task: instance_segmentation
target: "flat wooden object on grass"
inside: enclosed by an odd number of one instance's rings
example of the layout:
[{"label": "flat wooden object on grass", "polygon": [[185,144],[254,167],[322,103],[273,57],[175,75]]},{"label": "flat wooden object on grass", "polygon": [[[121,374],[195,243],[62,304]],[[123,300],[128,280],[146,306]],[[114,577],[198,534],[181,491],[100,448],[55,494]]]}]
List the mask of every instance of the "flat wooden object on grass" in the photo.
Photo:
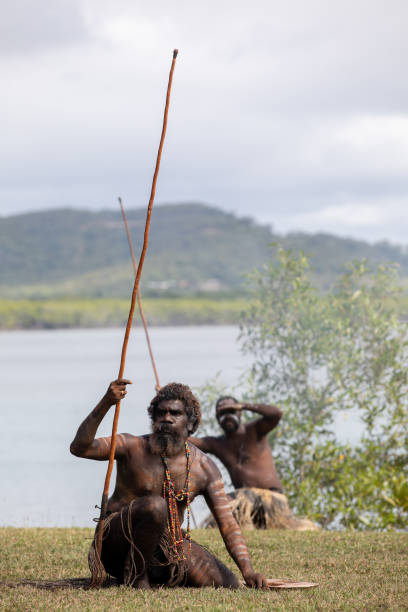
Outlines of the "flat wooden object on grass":
[{"label": "flat wooden object on grass", "polygon": [[300,582],[292,581],[277,579],[267,579],[268,588],[273,589],[301,589],[317,587],[319,583],[309,582],[304,582],[306,581]]}]

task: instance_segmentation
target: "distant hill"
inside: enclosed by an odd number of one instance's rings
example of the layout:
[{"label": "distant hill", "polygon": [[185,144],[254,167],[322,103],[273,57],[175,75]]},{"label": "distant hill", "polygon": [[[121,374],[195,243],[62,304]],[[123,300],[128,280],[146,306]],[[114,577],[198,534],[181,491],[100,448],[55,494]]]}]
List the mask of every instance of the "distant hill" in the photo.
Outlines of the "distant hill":
[{"label": "distant hill", "polygon": [[[374,263],[393,261],[400,263],[402,276],[408,276],[408,255],[402,248],[385,243],[371,245],[365,242],[322,234],[311,235],[300,233],[278,236],[267,226],[260,225],[248,217],[243,218],[203,204],[175,204],[157,206],[153,211],[149,248],[143,275],[143,291],[147,294],[225,293],[239,290],[244,274],[267,261],[271,254],[270,243],[277,241],[295,249],[301,248],[311,255],[317,281],[326,287],[341,270],[344,262],[356,258],[366,257]],[[126,237],[120,211],[105,211],[95,212],[70,209],[59,209],[0,218],[0,292],[3,297],[100,296],[127,297],[132,286],[132,270]],[[145,219],[145,209],[131,209],[127,213],[136,253],[140,253]]]}]

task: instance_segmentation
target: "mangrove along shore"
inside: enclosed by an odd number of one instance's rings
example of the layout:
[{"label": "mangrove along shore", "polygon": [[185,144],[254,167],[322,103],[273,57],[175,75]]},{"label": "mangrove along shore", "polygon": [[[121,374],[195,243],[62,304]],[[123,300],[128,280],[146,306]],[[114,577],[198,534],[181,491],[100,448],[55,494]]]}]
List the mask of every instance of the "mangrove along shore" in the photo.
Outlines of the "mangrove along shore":
[{"label": "mangrove along shore", "polygon": [[[31,300],[27,299],[12,300],[4,299],[0,300],[0,330],[113,327],[122,326],[126,324],[130,304],[129,299],[101,298],[63,298]],[[177,298],[143,298],[143,306],[149,324],[155,326],[198,325],[208,325],[237,324],[245,304],[244,300],[235,298],[214,300],[208,298],[192,297],[181,297]],[[140,325],[140,319],[135,316],[135,324]]]}]

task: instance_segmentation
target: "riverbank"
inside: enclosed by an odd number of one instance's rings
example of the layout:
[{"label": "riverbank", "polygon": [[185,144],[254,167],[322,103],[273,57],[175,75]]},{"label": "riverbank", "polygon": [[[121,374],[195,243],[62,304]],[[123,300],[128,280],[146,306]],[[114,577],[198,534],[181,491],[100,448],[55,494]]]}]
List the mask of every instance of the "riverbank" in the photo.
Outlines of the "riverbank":
[{"label": "riverbank", "polygon": [[[59,580],[72,577],[88,577],[87,552],[93,533],[92,529],[35,529],[1,528],[0,533],[0,548],[2,552],[0,575],[0,609],[17,611],[30,610],[122,610],[189,610],[194,609],[231,610],[402,610],[408,607],[408,534],[388,533],[259,531],[246,533],[254,568],[265,573],[269,577],[316,581],[320,585],[312,590],[276,591],[263,592],[244,589],[237,591],[206,589],[175,589],[140,592],[127,587],[112,587],[99,590],[65,589],[45,590],[41,588],[41,581]],[[226,564],[236,572],[235,566],[228,555],[217,530],[195,530],[192,537],[209,548]],[[23,580],[38,580],[38,586],[21,586],[11,587],[4,584]]]},{"label": "riverbank", "polygon": [[[130,303],[129,299],[99,298],[63,298],[34,300],[23,299],[17,300],[0,299],[0,330],[27,329],[49,329],[121,327],[126,324]],[[215,300],[209,298],[191,297],[181,298],[143,298],[143,308],[150,326],[203,325],[214,325],[237,324],[245,304],[245,300],[232,298]],[[140,316],[136,312],[135,325],[141,325]]]},{"label": "riverbank", "polygon": [[[130,304],[130,299],[102,298],[82,298],[63,297],[48,299],[0,299],[0,330],[59,329],[123,327],[126,323]],[[192,296],[191,297],[155,298],[143,297],[143,307],[149,326],[214,325],[238,325],[242,311],[247,307],[247,302],[244,298],[236,297],[213,298]],[[402,320],[408,321],[408,297],[404,295],[400,299],[400,315]],[[142,324],[137,310],[134,320],[135,327]]]}]

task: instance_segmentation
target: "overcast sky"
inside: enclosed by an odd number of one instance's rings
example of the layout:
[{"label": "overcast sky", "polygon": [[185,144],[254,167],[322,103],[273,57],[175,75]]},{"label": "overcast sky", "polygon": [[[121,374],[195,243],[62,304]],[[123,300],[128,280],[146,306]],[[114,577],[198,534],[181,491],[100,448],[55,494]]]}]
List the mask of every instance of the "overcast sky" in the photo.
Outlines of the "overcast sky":
[{"label": "overcast sky", "polygon": [[205,0],[153,0],[0,0],[0,76],[3,93],[0,98],[0,215],[57,207],[116,208],[119,194],[128,208],[147,204],[161,126],[166,86],[173,48],[179,47],[168,130],[155,202],[201,201],[272,224],[276,231],[324,231],[367,239],[408,243],[408,80],[406,75],[408,51],[408,0]]}]

